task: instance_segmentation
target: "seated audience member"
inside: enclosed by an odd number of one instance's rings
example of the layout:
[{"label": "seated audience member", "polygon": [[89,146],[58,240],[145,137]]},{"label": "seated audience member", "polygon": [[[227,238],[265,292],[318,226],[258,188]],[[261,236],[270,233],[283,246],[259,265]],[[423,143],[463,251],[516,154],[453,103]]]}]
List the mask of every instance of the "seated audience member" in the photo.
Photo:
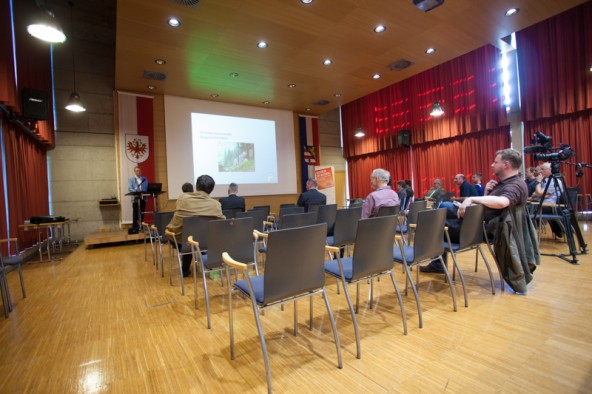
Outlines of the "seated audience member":
[{"label": "seated audience member", "polygon": [[[182,239],[183,222],[183,218],[194,216],[203,216],[216,217],[220,219],[225,219],[218,201],[210,197],[210,194],[214,188],[215,182],[211,176],[207,175],[202,175],[196,179],[196,192],[183,193],[177,198],[174,214],[170,222],[165,228],[174,233],[178,243],[180,244],[187,241]],[[182,255],[182,264],[183,276],[189,276],[191,273],[190,269],[192,260],[192,254]]]},{"label": "seated audience member", "polygon": [[237,195],[238,191],[238,185],[235,183],[230,183],[228,189],[228,197],[224,197],[219,200],[221,204],[223,210],[227,210],[234,209],[238,210],[239,208],[243,213],[245,210],[245,199]]},{"label": "seated audience member", "polygon": [[539,175],[539,171],[534,167],[529,167],[526,172],[526,176],[525,181],[527,185],[528,191],[528,196],[531,197],[535,191],[538,180],[535,178]]},{"label": "seated audience member", "polygon": [[405,184],[407,196],[406,205],[408,206],[412,200],[414,196],[414,192],[412,186],[411,180],[407,180],[409,179],[405,180]]},{"label": "seated audience member", "polygon": [[[454,199],[458,201],[462,201],[468,197],[478,196],[477,191],[474,186],[469,183],[464,175],[465,174],[457,174],[454,179],[454,183],[460,187],[460,197]],[[451,202],[445,201],[440,204],[440,208],[447,208],[448,211],[447,216],[451,218],[457,218],[457,207]]]},{"label": "seated audience member", "polygon": [[390,175],[389,171],[380,168],[373,171],[370,177],[372,192],[367,196],[362,205],[362,211],[361,218],[363,219],[376,216],[380,207],[385,206],[389,207],[394,206],[398,206],[400,203],[397,193],[394,191],[387,185]]},{"label": "seated audience member", "polygon": [[[543,204],[553,205],[561,202],[561,196],[563,192],[563,186],[560,180],[558,178],[557,183],[553,180],[551,163],[546,162],[539,166],[541,171],[537,176],[535,190],[532,195],[533,200],[542,200]],[[549,224],[554,234],[559,238],[563,237],[563,230],[560,224],[556,221],[552,220]],[[543,206],[543,213],[551,214],[555,212],[553,206]]]},{"label": "seated audience member", "polygon": [[304,208],[307,213],[310,205],[326,205],[326,195],[318,191],[317,187],[318,187],[316,179],[308,179],[306,183],[306,188],[307,190],[301,193],[297,201],[298,206],[304,207]]},{"label": "seated audience member", "polygon": [[472,181],[477,192],[478,197],[479,196],[483,196],[484,194],[484,188],[482,184],[482,174],[480,173],[474,173],[471,178]]},{"label": "seated audience member", "polygon": [[424,199],[426,200],[433,201],[437,201],[442,195],[446,194],[446,190],[442,187],[442,180],[438,178],[436,178],[433,182],[433,187],[429,189],[429,191],[424,195]]},{"label": "seated audience member", "polygon": [[407,196],[405,181],[401,180],[396,183],[396,188],[397,194],[399,198],[400,204],[403,204],[404,201],[407,206],[406,202],[408,197]]},{"label": "seated audience member", "polygon": [[[512,149],[505,149],[496,152],[496,156],[491,166],[494,174],[501,181],[490,180],[486,186],[484,196],[471,197],[467,197],[459,207],[457,213],[459,218],[463,218],[466,207],[475,204],[481,204],[485,206],[484,219],[487,223],[499,217],[505,208],[510,207],[524,205],[527,200],[527,189],[526,185],[519,175],[519,169],[522,163],[522,159],[520,153]],[[420,272],[444,273],[443,269],[439,261],[433,261],[428,265],[420,268]],[[458,243],[458,235],[461,231],[456,231],[456,237],[450,230],[451,242]],[[494,242],[503,242],[503,240],[495,239]]]},{"label": "seated audience member", "polygon": [[182,186],[182,192],[185,193],[190,193],[194,192],[194,188],[192,184],[190,183],[184,183]]}]

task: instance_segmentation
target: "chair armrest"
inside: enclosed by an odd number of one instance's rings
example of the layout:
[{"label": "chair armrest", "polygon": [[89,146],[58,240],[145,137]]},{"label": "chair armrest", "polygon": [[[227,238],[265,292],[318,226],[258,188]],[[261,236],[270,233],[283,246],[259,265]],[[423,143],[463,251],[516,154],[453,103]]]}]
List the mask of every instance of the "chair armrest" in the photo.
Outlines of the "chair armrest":
[{"label": "chair armrest", "polygon": [[339,253],[340,251],[339,247],[329,246],[330,245],[325,245],[325,251],[333,253]]},{"label": "chair armrest", "polygon": [[198,248],[199,246],[199,242],[193,240],[193,236],[191,235],[190,235],[187,240],[189,244],[193,247],[194,247]]},{"label": "chair armrest", "polygon": [[242,271],[246,271],[247,269],[247,265],[243,263],[241,263],[231,258],[229,254],[225,251],[222,255],[222,256],[224,263],[225,263],[231,267]]},{"label": "chair armrest", "polygon": [[408,225],[410,229],[411,228],[414,229],[418,226],[414,223]]},{"label": "chair armrest", "polygon": [[260,238],[264,238],[267,239],[268,237],[268,233],[261,232],[257,230],[253,230],[253,234],[256,239]]}]

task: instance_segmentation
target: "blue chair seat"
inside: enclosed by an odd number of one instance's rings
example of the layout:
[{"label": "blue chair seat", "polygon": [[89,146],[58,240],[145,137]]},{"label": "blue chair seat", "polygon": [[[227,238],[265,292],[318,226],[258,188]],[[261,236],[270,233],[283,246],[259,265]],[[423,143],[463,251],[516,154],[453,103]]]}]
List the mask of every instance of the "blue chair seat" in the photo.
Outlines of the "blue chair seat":
[{"label": "blue chair seat", "polygon": [[409,230],[408,229],[407,225],[397,225],[396,228],[396,232],[405,233]]},{"label": "blue chair seat", "polygon": [[7,257],[3,257],[2,259],[5,265],[16,265],[21,264],[24,262],[22,256],[11,256]]},{"label": "blue chair seat", "polygon": [[[409,264],[413,263],[414,259],[414,248],[411,246],[404,245],[403,247],[403,251],[405,259],[405,261]],[[393,250],[393,259],[398,262],[403,262],[403,257],[402,259],[401,251],[399,247],[394,247]]]},{"label": "blue chair seat", "polygon": [[[258,276],[254,276],[250,278],[251,283],[256,302],[259,305],[263,305],[264,297],[264,275],[260,275]],[[239,280],[233,285],[248,297],[250,297],[248,286],[245,280]]]},{"label": "blue chair seat", "polygon": [[448,242],[444,242],[443,244],[446,251],[453,250],[451,251],[456,252],[460,249],[460,245],[456,243],[454,243],[448,244]]},{"label": "blue chair seat", "polygon": [[328,236],[327,239],[327,245],[332,246],[334,245],[334,236]]},{"label": "blue chair seat", "polygon": [[[353,270],[352,257],[346,258],[341,258],[344,274],[346,281],[351,281],[353,275]],[[324,267],[325,271],[330,274],[336,277],[340,277],[340,273],[339,266],[337,260],[332,260],[325,262]]]}]

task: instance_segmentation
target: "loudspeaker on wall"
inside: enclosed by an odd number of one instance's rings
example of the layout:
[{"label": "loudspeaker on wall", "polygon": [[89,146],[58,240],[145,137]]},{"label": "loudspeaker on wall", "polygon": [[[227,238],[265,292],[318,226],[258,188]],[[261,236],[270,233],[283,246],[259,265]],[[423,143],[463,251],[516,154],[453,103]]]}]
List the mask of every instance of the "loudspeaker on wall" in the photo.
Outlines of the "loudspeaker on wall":
[{"label": "loudspeaker on wall", "polygon": [[40,120],[47,120],[48,116],[48,93],[44,91],[27,88],[22,88],[22,105],[23,117],[31,119]]},{"label": "loudspeaker on wall", "polygon": [[407,147],[411,145],[410,136],[410,130],[409,130],[404,129],[399,131],[397,136],[398,144],[398,145]]}]

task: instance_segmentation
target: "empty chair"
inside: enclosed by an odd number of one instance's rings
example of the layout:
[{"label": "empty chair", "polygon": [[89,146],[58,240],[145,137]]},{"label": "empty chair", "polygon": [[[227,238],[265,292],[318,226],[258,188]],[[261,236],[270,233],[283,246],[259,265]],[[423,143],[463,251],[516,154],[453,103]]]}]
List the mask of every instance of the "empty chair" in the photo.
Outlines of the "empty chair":
[{"label": "empty chair", "polygon": [[[172,241],[177,252],[177,258],[179,266],[182,291],[182,295],[185,295],[184,286],[184,282],[182,266],[182,256],[192,254],[191,246],[188,243],[189,236],[193,236],[193,240],[199,242],[202,251],[207,250],[207,223],[212,220],[219,220],[219,217],[207,216],[193,216],[183,218],[182,242],[179,242],[173,233],[168,230],[165,230],[166,234]],[[170,283],[172,286],[172,258],[170,261]]]},{"label": "empty chair", "polygon": [[483,233],[482,233],[484,205],[473,205],[466,208],[461,227],[458,243],[452,243],[447,233],[447,239],[444,245],[446,252],[450,252],[454,262],[453,279],[456,269],[459,269],[459,275],[462,281],[465,300],[465,306],[468,306],[466,287],[463,276],[458,267],[458,262],[455,256],[459,253],[475,250],[475,272],[477,268],[478,257],[480,252],[488,271],[493,295],[495,291],[493,276],[489,263],[481,247],[483,240]]},{"label": "empty chair", "polygon": [[253,229],[257,230],[262,231],[264,227],[264,223],[267,219],[267,215],[266,215],[264,210],[252,210],[244,212],[236,212],[236,218],[242,218],[249,217],[253,218]]},{"label": "empty chair", "polygon": [[394,216],[399,214],[400,210],[400,206],[398,205],[396,206],[389,206],[391,207],[383,206],[379,207],[379,208],[378,212],[376,216],[378,217],[389,216]]},{"label": "empty chair", "polygon": [[152,261],[154,265],[156,265],[157,270],[158,268],[156,261],[155,247],[154,245],[155,241],[153,232],[152,231],[151,224],[144,222],[141,223],[142,227],[142,230],[144,234],[145,257],[145,261],[147,261],[147,246],[149,241],[150,243],[151,250],[152,256]]},{"label": "empty chair", "polygon": [[[12,312],[12,303],[10,297],[10,292],[8,286],[6,275],[14,270],[18,270],[22,294],[23,298],[26,298],[26,294],[22,270],[22,265],[24,262],[23,257],[18,253],[20,252],[17,238],[9,238],[7,239],[1,239],[0,244],[7,244],[7,249],[11,254],[4,256],[0,249],[0,285],[6,317],[11,310]],[[10,244],[14,245],[12,248]]]},{"label": "empty chair", "polygon": [[355,241],[357,228],[357,224],[361,217],[361,207],[356,208],[342,209],[336,211],[336,217],[334,231],[334,235],[327,237],[327,245],[338,247],[341,249],[345,249],[346,255],[349,248]]},{"label": "empty chair", "polygon": [[[272,393],[272,379],[265,339],[258,311],[273,306],[294,303],[295,327],[297,323],[297,308],[296,301],[302,298],[322,294],[330,321],[333,333],[337,354],[338,368],[342,368],[342,359],[339,338],[335,322],[325,287],[325,277],[323,266],[325,247],[326,223],[305,227],[275,231],[268,234],[268,253],[265,274],[253,277],[249,276],[246,265],[233,259],[228,253],[224,253],[223,258],[228,267],[226,273],[230,281],[230,267],[245,272],[245,279],[236,282],[233,287],[243,295],[250,298],[263,355],[266,373],[268,392]],[[229,303],[230,358],[234,361],[233,301],[230,297]],[[229,297],[232,295],[229,285]],[[313,346],[308,342],[306,346]]]},{"label": "empty chair", "polygon": [[285,229],[299,227],[308,226],[316,224],[316,219],[317,215],[313,212],[306,213],[289,214],[282,216],[279,225],[278,224],[279,229]]},{"label": "empty chair", "polygon": [[164,237],[165,233],[165,229],[172,219],[174,215],[174,212],[155,212],[153,218],[154,218],[153,223],[156,227],[158,231],[158,234],[162,237],[162,241],[166,243],[167,239]]},{"label": "empty chair", "polygon": [[263,205],[261,206],[255,206],[254,205],[253,210],[261,210],[265,212],[265,216],[264,214],[265,220],[267,220],[267,218],[270,214],[270,206],[268,205]]},{"label": "empty chair", "polygon": [[[392,256],[396,217],[391,215],[389,216],[372,218],[360,220],[357,226],[357,232],[355,240],[355,246],[352,257],[340,258],[337,247],[328,247],[333,249],[336,259],[325,263],[325,272],[342,281],[344,290],[352,318],[355,333],[357,349],[357,358],[361,358],[360,339],[356,316],[348,289],[348,284],[357,284],[356,295],[356,311],[358,302],[359,282],[369,280],[373,287],[373,278],[388,274],[391,279],[398,299],[403,321],[403,332],[407,335],[407,326],[404,305],[392,271],[394,264]],[[373,294],[371,290],[371,303]]]},{"label": "empty chair", "polygon": [[222,256],[223,252],[227,252],[234,256],[242,262],[253,265],[258,276],[258,270],[254,253],[253,244],[253,220],[250,216],[245,218],[209,221],[207,228],[207,238],[208,240],[207,251],[202,251],[202,246],[189,235],[188,242],[191,246],[194,259],[194,271],[193,269],[194,283],[195,308],[198,309],[197,284],[197,265],[200,264],[201,268],[207,315],[207,328],[211,328],[209,296],[207,286],[206,273],[224,270]]},{"label": "empty chair", "polygon": [[[425,263],[429,263],[435,259],[439,259],[441,263],[449,285],[453,302],[453,310],[457,311],[456,293],[446,266],[443,261],[442,256],[444,252],[444,247],[443,243],[446,214],[446,208],[431,210],[425,210],[418,213],[416,233],[413,246],[404,245],[401,243],[393,248],[393,258],[395,262],[403,264],[407,278],[405,290],[407,294],[407,283],[410,283],[415,297],[418,310],[419,322],[419,328],[423,327],[421,305],[416,287],[410,273],[410,267]],[[419,281],[419,269],[417,269],[417,278]]]},{"label": "empty chair", "polygon": [[336,218],[337,204],[331,204],[327,205],[323,205],[319,206],[317,214],[317,224],[323,223],[327,223],[327,236],[331,236],[333,235]]},{"label": "empty chair", "polygon": [[[409,226],[417,222],[417,216],[419,212],[427,209],[427,201],[424,200],[415,201],[410,204],[409,210],[407,211],[403,221],[404,223],[398,225],[396,229],[396,233],[400,234],[402,239],[405,244],[409,243],[412,230],[412,226]],[[406,241],[404,235],[407,234],[408,238]]]},{"label": "empty chair", "polygon": [[151,230],[153,237],[156,259],[155,263],[156,267],[156,270],[158,270],[158,265],[160,262],[161,276],[164,277],[164,267],[163,269],[164,261],[162,248],[163,242],[163,237],[158,233],[158,229],[155,225],[151,225]]}]

